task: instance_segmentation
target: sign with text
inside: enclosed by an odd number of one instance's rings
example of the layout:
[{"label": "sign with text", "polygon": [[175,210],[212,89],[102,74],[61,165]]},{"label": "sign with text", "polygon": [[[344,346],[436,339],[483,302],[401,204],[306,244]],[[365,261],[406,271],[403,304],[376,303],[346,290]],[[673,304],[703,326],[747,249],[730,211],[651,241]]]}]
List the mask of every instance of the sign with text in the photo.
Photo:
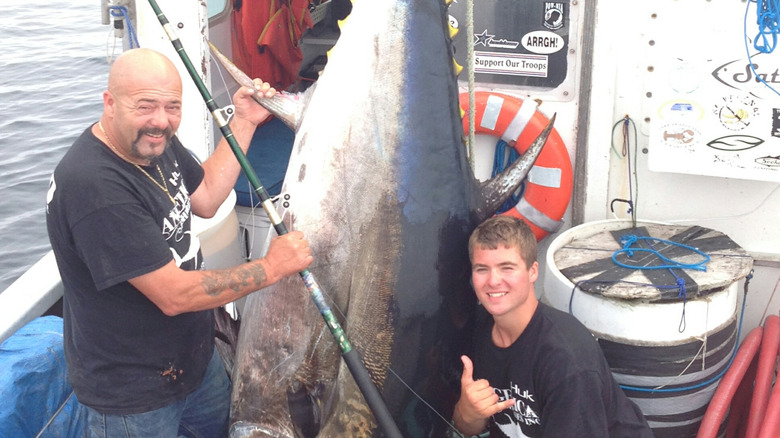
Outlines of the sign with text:
[{"label": "sign with text", "polygon": [[474,35],[466,35],[466,2],[452,3],[449,8],[451,24],[460,31],[453,40],[456,61],[466,69],[468,65],[467,55],[468,44],[472,44],[474,49],[473,65],[476,83],[553,89],[560,86],[567,79],[571,24],[570,2],[515,0],[474,0]]}]

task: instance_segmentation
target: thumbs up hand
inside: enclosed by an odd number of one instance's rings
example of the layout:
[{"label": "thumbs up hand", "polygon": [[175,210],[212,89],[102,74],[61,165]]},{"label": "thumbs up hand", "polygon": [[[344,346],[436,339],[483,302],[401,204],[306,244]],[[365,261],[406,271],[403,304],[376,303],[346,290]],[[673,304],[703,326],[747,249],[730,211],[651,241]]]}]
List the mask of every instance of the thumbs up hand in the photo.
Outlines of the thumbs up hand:
[{"label": "thumbs up hand", "polygon": [[454,418],[456,427],[462,432],[471,435],[475,435],[482,432],[491,416],[513,406],[515,402],[513,398],[499,403],[499,397],[486,379],[473,380],[473,362],[465,355],[460,358],[463,363],[463,372],[461,378],[461,396],[455,407]]}]

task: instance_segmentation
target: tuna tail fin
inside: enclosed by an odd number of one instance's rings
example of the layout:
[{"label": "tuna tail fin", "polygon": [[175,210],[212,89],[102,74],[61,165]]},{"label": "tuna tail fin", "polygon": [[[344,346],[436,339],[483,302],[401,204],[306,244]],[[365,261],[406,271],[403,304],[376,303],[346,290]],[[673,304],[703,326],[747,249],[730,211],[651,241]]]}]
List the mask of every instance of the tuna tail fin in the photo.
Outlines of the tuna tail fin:
[{"label": "tuna tail fin", "polygon": [[[293,93],[279,92],[272,98],[253,96],[256,101],[292,129],[297,132],[299,126],[301,121],[305,105],[315,86],[312,86],[303,93]],[[253,80],[236,66],[233,62],[218,50],[216,46],[209,41],[208,42],[211,52],[220,64],[240,86],[253,87]]]},{"label": "tuna tail fin", "polygon": [[547,125],[522,156],[508,167],[500,174],[481,184],[480,206],[477,210],[478,221],[481,222],[493,215],[500,207],[519,187],[529,173],[547,140],[555,122],[556,114],[552,115]]}]

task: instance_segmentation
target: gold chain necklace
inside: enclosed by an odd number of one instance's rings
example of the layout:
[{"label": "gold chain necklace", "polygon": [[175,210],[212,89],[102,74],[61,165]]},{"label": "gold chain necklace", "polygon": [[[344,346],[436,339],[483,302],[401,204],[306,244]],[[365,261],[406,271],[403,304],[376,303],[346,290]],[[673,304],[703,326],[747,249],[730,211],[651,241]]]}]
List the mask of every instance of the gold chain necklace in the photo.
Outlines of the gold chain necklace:
[{"label": "gold chain necklace", "polygon": [[139,165],[131,161],[113,145],[102,125],[100,120],[98,124],[100,130],[106,139],[108,146],[121,158],[125,161],[133,165],[145,175],[150,180],[167,195],[171,202],[175,205],[175,201],[168,190],[166,181],[159,165],[160,164],[155,164],[163,184],[162,185]]}]

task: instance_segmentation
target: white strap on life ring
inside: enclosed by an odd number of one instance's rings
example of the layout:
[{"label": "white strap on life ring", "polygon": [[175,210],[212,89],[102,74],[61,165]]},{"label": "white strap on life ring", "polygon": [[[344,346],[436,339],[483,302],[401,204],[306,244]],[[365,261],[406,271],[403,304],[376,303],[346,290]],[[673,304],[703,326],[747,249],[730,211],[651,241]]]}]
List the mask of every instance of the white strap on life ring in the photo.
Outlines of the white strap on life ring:
[{"label": "white strap on life ring", "polygon": [[558,168],[543,167],[536,165],[534,165],[529,172],[527,176],[527,181],[533,184],[553,188],[561,188],[562,169]]},{"label": "white strap on life ring", "polygon": [[554,220],[528,202],[525,198],[521,198],[514,208],[522,216],[543,230],[549,233],[554,233],[558,231],[563,224],[563,220],[559,221]]},{"label": "white strap on life ring", "polygon": [[[531,99],[523,99],[520,108],[514,116],[507,128],[503,133],[501,139],[508,143],[516,141],[524,130],[536,111],[537,105],[535,101]],[[500,96],[490,95],[487,100],[480,126],[483,128],[494,131],[504,102],[504,98]]]}]

